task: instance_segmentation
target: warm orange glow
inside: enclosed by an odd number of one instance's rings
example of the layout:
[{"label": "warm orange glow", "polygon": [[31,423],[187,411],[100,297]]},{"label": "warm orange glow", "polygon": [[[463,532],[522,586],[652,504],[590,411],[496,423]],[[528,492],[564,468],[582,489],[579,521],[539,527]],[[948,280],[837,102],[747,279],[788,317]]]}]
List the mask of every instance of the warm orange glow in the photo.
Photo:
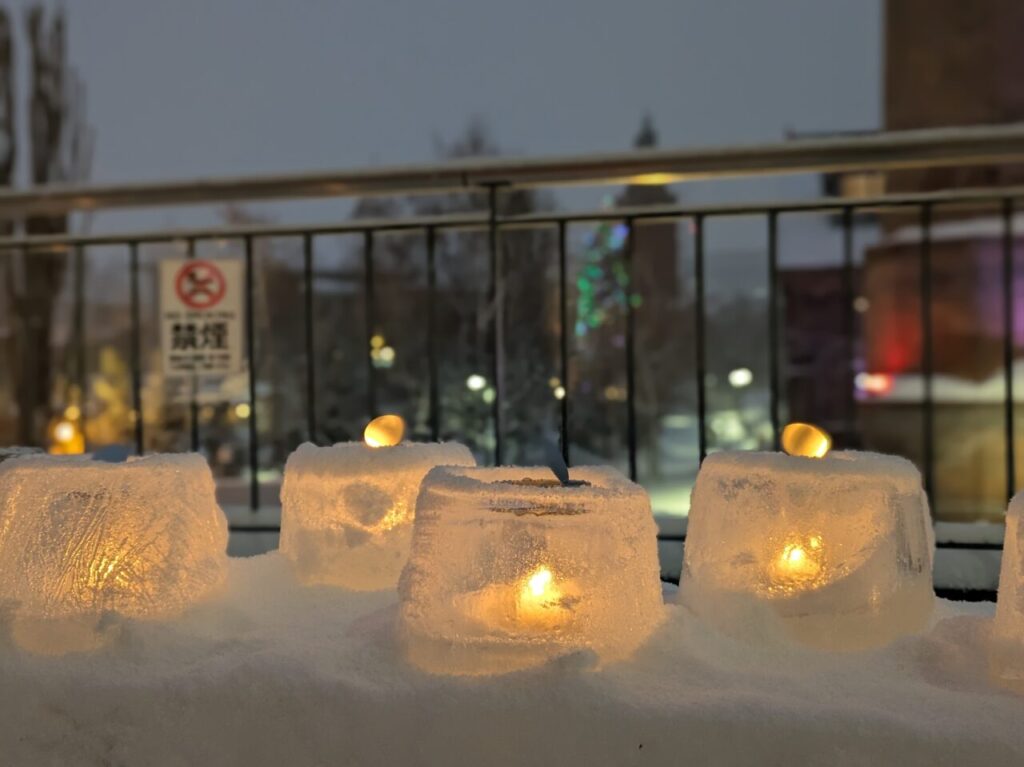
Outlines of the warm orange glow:
[{"label": "warm orange glow", "polygon": [[683,180],[684,176],[680,174],[661,172],[653,172],[651,173],[640,174],[629,177],[629,183],[637,185],[666,185],[676,183]]},{"label": "warm orange glow", "polygon": [[781,438],[781,443],[784,451],[789,455],[816,458],[822,458],[831,450],[832,441],[831,436],[824,430],[811,424],[795,422],[789,424],[784,428]]},{"label": "warm orange glow", "polygon": [[65,418],[60,418],[50,424],[50,440],[49,453],[59,455],[71,455],[85,453],[85,438],[79,423]]},{"label": "warm orange glow", "polygon": [[788,591],[794,591],[808,588],[817,582],[823,571],[822,552],[822,541],[819,535],[804,540],[787,543],[769,567],[769,577],[772,587]]},{"label": "warm orange glow", "polygon": [[543,629],[555,629],[568,618],[568,612],[563,603],[564,595],[551,569],[545,566],[540,566],[527,577],[520,587],[516,608],[516,620],[521,626]]},{"label": "warm orange glow", "polygon": [[364,430],[364,442],[371,447],[378,448],[398,445],[402,440],[405,429],[404,419],[397,415],[389,414],[373,419]]}]

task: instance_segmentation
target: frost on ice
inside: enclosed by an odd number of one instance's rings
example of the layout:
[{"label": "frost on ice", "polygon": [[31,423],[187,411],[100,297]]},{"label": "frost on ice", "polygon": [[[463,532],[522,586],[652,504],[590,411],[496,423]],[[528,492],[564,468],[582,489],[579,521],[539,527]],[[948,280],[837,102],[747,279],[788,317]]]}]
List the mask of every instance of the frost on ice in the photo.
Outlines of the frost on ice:
[{"label": "frost on ice", "polygon": [[101,617],[111,613],[133,618],[160,618],[174,616],[221,584],[226,572],[227,523],[215,500],[213,478],[203,457],[196,455],[150,456],[115,465],[76,457],[23,457],[0,465],[0,602],[14,607],[14,637],[31,649],[49,653],[82,648],[100,640],[97,627]]},{"label": "frost on ice", "polygon": [[842,650],[882,645],[899,636],[921,630],[930,618],[934,600],[931,571],[934,542],[927,502],[916,467],[902,458],[850,451],[829,453],[825,458],[804,458],[775,453],[720,453],[709,456],[701,468],[692,496],[679,601],[725,632],[750,639],[776,630],[808,644]]},{"label": "frost on ice", "polygon": [[1024,531],[1021,526],[1021,517],[1024,512],[1024,494],[1017,494],[1010,502],[1005,521],[1005,533],[995,618],[992,630],[990,653],[992,672],[996,679],[1007,686],[1024,692],[1024,571],[1021,559]]},{"label": "frost on ice", "polygon": [[322,583],[358,590],[394,588],[409,555],[416,498],[423,477],[436,465],[472,466],[476,463],[467,447],[456,443],[405,443],[376,449],[354,441],[321,448],[309,443],[301,445],[287,460],[281,494],[282,507],[280,548],[302,580],[308,583]]},{"label": "frost on ice", "polygon": [[646,492],[611,468],[575,467],[571,478],[587,483],[563,488],[546,468],[438,468],[426,476],[418,501],[412,555],[400,582],[400,632],[410,661],[433,673],[476,674],[501,673],[537,664],[568,652],[589,650],[602,662],[626,659],[644,642],[664,616],[654,522]]}]

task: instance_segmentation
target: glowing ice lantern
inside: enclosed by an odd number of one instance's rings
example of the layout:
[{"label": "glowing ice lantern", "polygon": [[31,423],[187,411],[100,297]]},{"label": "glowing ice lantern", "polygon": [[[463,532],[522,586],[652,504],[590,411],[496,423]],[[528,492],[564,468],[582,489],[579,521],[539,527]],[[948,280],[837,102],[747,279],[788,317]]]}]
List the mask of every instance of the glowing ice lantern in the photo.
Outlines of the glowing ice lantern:
[{"label": "glowing ice lantern", "polygon": [[663,612],[655,526],[646,492],[613,469],[594,467],[573,468],[571,485],[561,485],[547,468],[468,468],[444,467],[427,474],[418,500],[412,553],[400,584],[400,634],[409,660],[428,672],[446,674],[498,674],[532,666],[569,652],[590,651],[601,664],[628,658],[662,620]]},{"label": "glowing ice lantern", "polygon": [[302,581],[312,584],[325,584],[356,590],[393,589],[409,555],[416,498],[422,479],[436,465],[475,465],[471,452],[458,443],[403,443],[404,421],[397,415],[385,415],[371,421],[364,431],[364,441],[318,447],[308,443],[300,446],[287,460],[281,494],[282,505],[280,549]]},{"label": "glowing ice lantern", "polygon": [[831,438],[822,429],[806,424],[790,424],[783,433],[783,446],[792,453],[719,453],[709,456],[701,467],[692,496],[679,601],[723,631],[741,637],[776,632],[806,644],[831,649],[857,649],[883,645],[900,636],[921,630],[927,624],[934,602],[931,575],[934,542],[927,502],[916,467],[900,457],[849,451],[830,452]]},{"label": "glowing ice lantern", "polygon": [[125,463],[103,463],[77,457],[26,456],[0,465],[0,603],[13,606],[12,637],[22,648],[45,655],[95,649],[110,639],[120,617],[138,619],[171,618],[211,593],[226,577],[228,525],[216,502],[213,479],[206,461],[198,455],[165,455],[135,459]]},{"label": "glowing ice lantern", "polygon": [[1024,513],[1024,494],[1017,494],[1010,502],[1005,521],[1005,533],[995,618],[992,628],[990,644],[990,663],[992,675],[999,684],[1024,693],[1024,563],[1021,558],[1024,553],[1024,527],[1020,524]]}]

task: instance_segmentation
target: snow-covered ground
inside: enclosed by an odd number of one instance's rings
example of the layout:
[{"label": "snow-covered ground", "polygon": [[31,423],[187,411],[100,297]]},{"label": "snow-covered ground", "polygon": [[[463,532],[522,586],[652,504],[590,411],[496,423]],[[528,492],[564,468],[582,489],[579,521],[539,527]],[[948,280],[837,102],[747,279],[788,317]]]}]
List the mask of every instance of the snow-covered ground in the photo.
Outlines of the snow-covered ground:
[{"label": "snow-covered ground", "polygon": [[393,638],[397,596],[388,592],[357,594],[326,587],[302,588],[277,553],[231,561],[227,591],[172,623],[124,623],[110,646],[90,654],[37,658],[15,647],[0,624],[0,762],[5,764],[288,765],[582,765],[781,764],[1018,765],[1024,762],[1024,698],[993,686],[987,679],[985,643],[993,606],[940,603],[932,627],[923,635],[868,654],[837,654],[721,637],[671,603],[661,628],[631,661],[595,670],[588,654],[566,657],[545,667],[496,678],[452,678],[427,675],[406,665]]}]

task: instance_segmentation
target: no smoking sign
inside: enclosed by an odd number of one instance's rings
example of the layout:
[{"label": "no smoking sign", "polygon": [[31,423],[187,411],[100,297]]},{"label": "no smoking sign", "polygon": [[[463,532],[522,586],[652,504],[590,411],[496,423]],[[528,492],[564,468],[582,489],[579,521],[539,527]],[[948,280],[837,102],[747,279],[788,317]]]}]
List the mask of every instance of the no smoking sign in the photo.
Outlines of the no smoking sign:
[{"label": "no smoking sign", "polygon": [[160,301],[161,347],[165,375],[218,378],[243,370],[242,350],[243,264],[239,259],[209,260],[167,259],[160,263]]},{"label": "no smoking sign", "polygon": [[178,298],[183,304],[193,309],[211,309],[219,303],[226,293],[227,284],[223,272],[216,264],[206,261],[190,261],[180,268],[175,279],[175,291]]}]

